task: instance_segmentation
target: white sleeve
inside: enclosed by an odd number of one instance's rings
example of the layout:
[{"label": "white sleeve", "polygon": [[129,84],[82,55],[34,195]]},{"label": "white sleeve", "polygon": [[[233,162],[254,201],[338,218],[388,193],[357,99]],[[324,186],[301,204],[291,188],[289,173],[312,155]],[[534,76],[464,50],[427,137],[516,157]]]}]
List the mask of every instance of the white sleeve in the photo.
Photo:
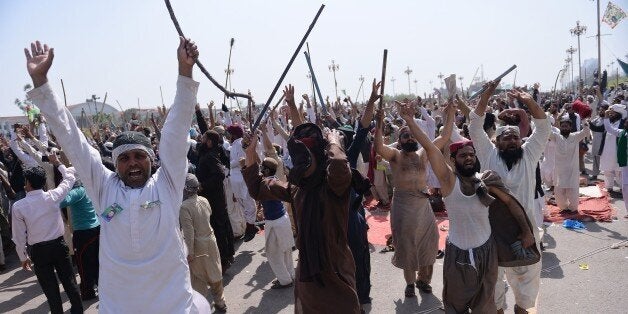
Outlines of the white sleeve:
[{"label": "white sleeve", "polygon": [[76,122],[68,110],[59,101],[52,89],[49,83],[43,85],[30,91],[28,94],[30,98],[40,109],[47,121],[51,131],[57,135],[57,139],[60,145],[75,168],[78,175],[89,193],[90,198],[96,202],[100,202],[103,191],[104,182],[115,174],[103,166],[99,151],[91,146],[77,125]]},{"label": "white sleeve", "polygon": [[487,165],[488,163],[489,152],[493,151],[495,147],[484,130],[483,126],[485,115],[479,116],[472,110],[469,115],[470,122],[468,127],[470,139],[472,140],[475,147],[477,157],[482,165]]},{"label": "white sleeve", "polygon": [[[197,102],[197,94],[199,83],[188,77],[179,75],[177,82],[177,87],[174,102],[165,121],[161,131],[161,136],[159,146],[159,153],[161,164],[159,171],[165,174],[165,179],[174,197],[181,199],[188,165],[187,160],[188,145],[187,138],[194,111],[194,107]],[[160,173],[159,180],[164,180]],[[172,210],[179,211],[179,208],[172,208]]]}]

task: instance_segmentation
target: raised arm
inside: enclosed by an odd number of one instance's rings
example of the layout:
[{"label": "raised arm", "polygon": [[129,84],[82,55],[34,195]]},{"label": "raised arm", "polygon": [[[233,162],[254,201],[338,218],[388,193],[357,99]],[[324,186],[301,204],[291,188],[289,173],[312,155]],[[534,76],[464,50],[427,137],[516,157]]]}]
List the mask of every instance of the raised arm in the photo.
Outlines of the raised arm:
[{"label": "raised arm", "polygon": [[485,114],[488,103],[490,98],[493,94],[500,81],[498,80],[496,81],[491,81],[484,85],[485,88],[486,86],[486,90],[481,94],[479,102],[474,111],[476,115],[481,116]]},{"label": "raised arm", "polygon": [[416,138],[425,151],[431,166],[441,185],[441,191],[444,196],[449,195],[452,189],[455,178],[454,174],[445,162],[445,159],[441,151],[420,128],[414,119],[414,107],[410,104],[404,104],[397,102],[399,112],[401,116],[406,122],[411,131],[414,138]]},{"label": "raised arm", "polygon": [[444,118],[444,122],[443,126],[444,126],[442,134],[432,141],[441,152],[447,143],[451,140],[452,141],[453,128],[454,124],[456,109],[451,103],[447,103],[445,109],[443,110]]},{"label": "raised arm", "polygon": [[302,116],[299,111],[299,110],[296,106],[294,96],[294,87],[291,85],[289,85],[285,87],[284,92],[285,99],[290,111],[290,117],[292,121],[293,127],[295,127],[301,124],[303,124]]},{"label": "raised arm", "polygon": [[384,160],[390,161],[394,160],[397,154],[396,150],[385,145],[384,146],[383,131],[383,112],[379,109],[376,116],[377,123],[376,121],[376,126],[374,138],[374,148],[376,153],[381,156]]},{"label": "raised arm", "polygon": [[360,120],[360,124],[362,128],[366,128],[370,126],[373,119],[374,109],[375,103],[381,96],[379,92],[381,86],[381,82],[377,83],[374,78],[372,85],[372,90],[368,101],[365,107],[364,112]]},{"label": "raised arm", "polygon": [[37,42],[31,44],[31,50],[25,49],[28,72],[32,79],[35,88],[28,93],[29,97],[40,109],[46,119],[51,130],[57,136],[57,140],[66,153],[86,187],[92,199],[97,203],[100,199],[102,183],[114,174],[102,165],[100,153],[89,144],[70,113],[57,98],[48,81],[47,74],[52,64],[54,56],[54,49]]},{"label": "raised arm", "polygon": [[[197,99],[196,98],[199,83],[192,80],[192,70],[199,53],[195,44],[191,41],[181,37],[177,51],[179,70],[179,74],[174,102],[170,109],[162,128],[159,146],[159,152],[161,163],[159,171],[163,172],[165,182],[169,185],[173,198],[181,199],[188,164],[186,156],[188,151],[187,142],[188,131],[191,124],[191,119]],[[173,211],[179,212],[179,208],[172,208]],[[161,173],[158,180],[162,180]]]}]

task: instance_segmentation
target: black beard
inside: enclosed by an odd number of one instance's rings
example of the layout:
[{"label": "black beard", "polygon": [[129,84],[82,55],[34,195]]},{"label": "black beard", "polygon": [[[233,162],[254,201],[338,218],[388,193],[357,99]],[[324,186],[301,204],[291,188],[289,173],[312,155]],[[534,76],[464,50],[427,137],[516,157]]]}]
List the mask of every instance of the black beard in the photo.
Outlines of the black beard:
[{"label": "black beard", "polygon": [[613,123],[621,119],[621,115],[617,116],[614,116],[609,118],[610,122],[614,122]]},{"label": "black beard", "polygon": [[523,156],[523,149],[520,147],[516,149],[513,149],[499,150],[498,154],[502,160],[506,163],[508,170],[510,170],[514,164],[515,165]]},{"label": "black beard", "polygon": [[464,166],[460,165],[457,163],[455,164],[456,172],[460,175],[464,177],[471,177],[475,175],[475,174],[479,172],[479,164],[476,160],[476,163],[474,167],[470,169],[465,169]]},{"label": "black beard", "polygon": [[571,132],[569,131],[571,130],[564,130],[566,131],[561,130],[560,133],[563,137],[567,138]]},{"label": "black beard", "polygon": [[405,142],[407,143],[403,143],[400,145],[403,151],[406,152],[414,152],[418,150],[418,143],[416,142]]}]

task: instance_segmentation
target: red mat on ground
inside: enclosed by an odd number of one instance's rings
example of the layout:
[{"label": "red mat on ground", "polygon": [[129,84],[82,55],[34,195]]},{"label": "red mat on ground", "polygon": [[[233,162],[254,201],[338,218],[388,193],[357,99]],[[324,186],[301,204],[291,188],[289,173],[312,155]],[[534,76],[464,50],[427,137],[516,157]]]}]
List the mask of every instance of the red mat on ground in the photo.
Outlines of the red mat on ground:
[{"label": "red mat on ground", "polygon": [[[368,235],[368,240],[371,244],[384,246],[386,245],[386,241],[391,235],[390,218],[390,212],[386,210],[377,209],[377,201],[371,199],[367,199],[364,204],[367,209],[366,219],[369,226]],[[444,250],[446,237],[447,237],[449,224],[446,213],[435,213],[439,232],[439,249]]]},{"label": "red mat on ground", "polygon": [[560,209],[554,205],[546,204],[548,214],[545,214],[544,221],[549,222],[559,223],[567,219],[573,219],[583,221],[590,221],[611,222],[614,215],[616,215],[615,211],[610,204],[610,199],[608,193],[602,189],[605,185],[601,182],[597,182],[597,186],[601,189],[602,195],[601,197],[579,197],[578,213],[560,213]]}]

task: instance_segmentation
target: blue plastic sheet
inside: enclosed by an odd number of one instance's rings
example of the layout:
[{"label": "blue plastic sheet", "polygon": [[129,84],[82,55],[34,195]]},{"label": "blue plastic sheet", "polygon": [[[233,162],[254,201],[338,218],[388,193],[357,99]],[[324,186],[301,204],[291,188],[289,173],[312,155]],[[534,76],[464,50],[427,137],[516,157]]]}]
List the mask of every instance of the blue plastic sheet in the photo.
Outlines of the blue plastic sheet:
[{"label": "blue plastic sheet", "polygon": [[577,229],[577,230],[581,229],[585,229],[585,227],[583,223],[577,220],[570,219],[566,219],[563,223],[562,226],[568,229]]}]

